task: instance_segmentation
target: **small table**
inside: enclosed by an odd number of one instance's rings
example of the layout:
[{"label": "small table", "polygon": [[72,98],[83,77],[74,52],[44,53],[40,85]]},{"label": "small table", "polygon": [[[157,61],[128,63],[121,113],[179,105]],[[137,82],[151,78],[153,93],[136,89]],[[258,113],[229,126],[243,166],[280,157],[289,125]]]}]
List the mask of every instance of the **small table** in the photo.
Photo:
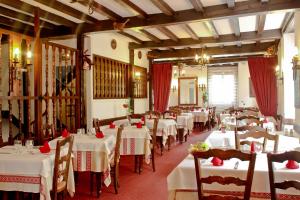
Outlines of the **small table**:
[{"label": "small table", "polygon": [[[14,146],[7,146],[0,148],[0,190],[5,191],[17,191],[31,193],[40,193],[40,200],[51,200],[50,192],[52,189],[53,174],[55,155],[55,150],[51,150],[50,153],[43,154],[35,147],[32,149],[28,149],[24,147],[18,147],[21,149],[17,150]],[[72,162],[70,162],[69,176],[68,177],[67,189],[70,195],[73,196],[75,192],[75,187],[73,171]]]}]

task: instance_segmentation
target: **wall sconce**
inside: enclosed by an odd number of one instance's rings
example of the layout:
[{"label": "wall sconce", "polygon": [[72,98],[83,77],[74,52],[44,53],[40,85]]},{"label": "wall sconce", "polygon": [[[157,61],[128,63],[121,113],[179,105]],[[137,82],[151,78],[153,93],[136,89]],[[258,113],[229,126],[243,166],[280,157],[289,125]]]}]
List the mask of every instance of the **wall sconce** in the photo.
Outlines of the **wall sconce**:
[{"label": "wall sconce", "polygon": [[138,71],[137,70],[134,74],[135,80],[139,80],[141,76],[141,73]]},{"label": "wall sconce", "polygon": [[176,85],[173,85],[172,88],[172,92],[175,92],[177,89]]},{"label": "wall sconce", "polygon": [[283,83],[283,73],[280,69],[279,65],[277,65],[275,69],[275,74],[277,78],[277,81],[282,81]]},{"label": "wall sconce", "polygon": [[297,80],[296,79],[298,75],[297,76],[297,71],[300,70],[300,66],[299,61],[300,60],[298,55],[295,55],[292,60],[293,68],[292,67],[293,71],[293,80]]},{"label": "wall sconce", "polygon": [[177,71],[178,70],[174,70],[174,78],[176,78],[178,76]]},{"label": "wall sconce", "polygon": [[200,91],[205,91],[206,89],[206,84],[198,84],[198,89],[202,90]]},{"label": "wall sconce", "polygon": [[13,63],[19,63],[20,52],[19,48],[15,48],[13,51]]}]

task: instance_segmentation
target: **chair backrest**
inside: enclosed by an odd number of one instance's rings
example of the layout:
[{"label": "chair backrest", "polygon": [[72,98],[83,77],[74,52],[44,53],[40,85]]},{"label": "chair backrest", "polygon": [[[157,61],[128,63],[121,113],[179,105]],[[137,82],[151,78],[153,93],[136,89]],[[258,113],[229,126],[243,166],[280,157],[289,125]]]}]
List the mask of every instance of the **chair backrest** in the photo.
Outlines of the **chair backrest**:
[{"label": "chair backrest", "polygon": [[294,180],[286,180],[282,182],[275,182],[274,175],[274,171],[273,162],[277,162],[281,163],[287,160],[293,160],[299,163],[300,163],[300,152],[298,151],[290,151],[288,152],[283,153],[279,154],[276,154],[268,153],[267,157],[268,159],[268,163],[269,177],[271,196],[271,200],[275,200],[277,199],[276,194],[276,188],[285,190],[289,188],[294,188],[300,191],[300,181]]},{"label": "chair backrest", "polygon": [[43,140],[47,140],[48,141],[54,139],[56,136],[56,132],[53,124],[49,125],[51,124],[46,124],[45,126],[44,124],[42,128]]},{"label": "chair backrest", "polygon": [[[57,198],[57,193],[62,191],[66,189],[68,180],[69,171],[71,158],[71,154],[73,145],[73,140],[74,140],[73,136],[70,136],[62,140],[58,140],[56,146],[56,150],[54,166],[53,181],[52,189],[54,196],[54,200],[58,199]],[[67,148],[67,153],[64,153],[65,148]]]},{"label": "chair backrest", "polygon": [[[270,134],[266,131],[257,131],[254,129],[255,130],[251,130],[243,134],[236,133],[237,145],[237,149],[239,150],[241,149],[241,145],[245,145],[246,144],[251,145],[251,142],[246,140],[248,138],[256,138],[254,139],[264,138],[263,143],[255,142],[256,143],[261,144],[263,147],[263,152],[266,152],[266,148],[267,140],[271,140],[274,141],[274,146],[273,151],[275,154],[278,150],[278,146],[279,136]],[[242,140],[244,141],[241,141]]]},{"label": "chair backrest", "polygon": [[119,162],[120,156],[120,148],[122,136],[122,132],[124,128],[124,127],[122,124],[118,129],[117,133],[116,142],[114,157],[114,163],[115,167]]},{"label": "chair backrest", "polygon": [[99,120],[96,118],[94,118],[93,121],[93,127],[95,128],[96,132],[99,132],[100,131],[100,127]]},{"label": "chair backrest", "polygon": [[259,117],[252,115],[243,115],[236,118],[236,126],[238,126],[238,122],[240,121],[244,121],[248,124],[247,125],[254,123],[258,126],[264,127],[263,126],[263,122],[259,120]]},{"label": "chair backrest", "polygon": [[161,114],[160,112],[156,111],[147,111],[146,114],[147,115],[155,116],[156,118],[160,118]]},{"label": "chair backrest", "polygon": [[164,119],[171,118],[177,119],[177,112],[173,110],[168,110],[163,113],[163,117]]},{"label": "chair backrest", "polygon": [[[199,200],[203,199],[204,195],[202,189],[202,184],[207,184],[218,183],[223,185],[234,184],[238,186],[245,186],[244,196],[243,200],[249,200],[250,198],[252,182],[255,164],[256,154],[254,153],[244,153],[240,151],[234,150],[209,149],[211,150],[200,152],[193,152],[194,159],[195,163],[196,176],[198,191],[198,198]],[[232,158],[237,158],[243,161],[249,161],[249,163],[246,180],[243,180],[239,178],[233,177],[212,176],[206,177],[202,177],[200,172],[201,168],[199,168],[199,159],[207,159],[211,157],[217,157],[223,160],[228,160]],[[210,197],[205,195],[206,199],[222,199],[226,200],[229,196],[222,196],[214,195]],[[235,197],[229,199],[239,199],[241,198],[236,197]]]},{"label": "chair backrest", "polygon": [[152,143],[154,149],[156,146],[156,140],[157,130],[159,119],[155,118],[157,119],[154,119],[154,122],[152,132]]}]

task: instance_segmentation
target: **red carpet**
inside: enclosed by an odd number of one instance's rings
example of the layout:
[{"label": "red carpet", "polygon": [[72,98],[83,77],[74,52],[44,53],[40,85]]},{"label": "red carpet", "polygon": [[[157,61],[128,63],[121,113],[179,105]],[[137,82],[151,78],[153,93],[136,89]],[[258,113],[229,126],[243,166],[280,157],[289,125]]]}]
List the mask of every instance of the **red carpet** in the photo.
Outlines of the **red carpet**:
[{"label": "red carpet", "polygon": [[[167,190],[167,177],[170,172],[187,156],[188,152],[187,153],[188,146],[196,141],[203,140],[209,135],[209,132],[202,132],[196,131],[188,137],[188,142],[181,144],[173,144],[170,151],[165,151],[162,157],[158,152],[156,158],[156,172],[153,172],[151,165],[144,164],[142,173],[140,175],[134,172],[134,157],[129,156],[127,157],[121,157],[120,170],[120,183],[119,194],[114,194],[114,189],[112,185],[107,188],[104,185],[102,188],[102,192],[99,199],[110,200],[167,200],[168,193]],[[93,198],[89,192],[89,173],[81,173],[78,179],[79,183],[76,187],[76,193],[73,199],[88,200],[97,199],[95,192]]]}]

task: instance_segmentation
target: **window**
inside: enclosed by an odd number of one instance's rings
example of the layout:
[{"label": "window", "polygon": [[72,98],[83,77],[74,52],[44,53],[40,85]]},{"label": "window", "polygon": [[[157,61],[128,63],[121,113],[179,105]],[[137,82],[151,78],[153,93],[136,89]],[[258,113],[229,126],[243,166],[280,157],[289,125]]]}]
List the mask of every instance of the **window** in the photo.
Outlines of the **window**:
[{"label": "window", "polygon": [[212,67],[208,68],[208,95],[209,105],[212,106],[216,106],[218,110],[221,110],[230,106],[236,106],[237,104],[237,74],[238,70],[237,67],[227,67],[223,66],[225,67]]}]

